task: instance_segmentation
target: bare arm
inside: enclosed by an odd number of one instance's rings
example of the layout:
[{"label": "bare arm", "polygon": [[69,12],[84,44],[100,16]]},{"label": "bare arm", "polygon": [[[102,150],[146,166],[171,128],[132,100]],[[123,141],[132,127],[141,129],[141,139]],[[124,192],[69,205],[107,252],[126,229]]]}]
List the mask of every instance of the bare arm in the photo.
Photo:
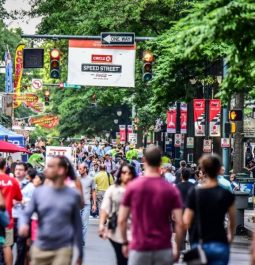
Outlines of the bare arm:
[{"label": "bare arm", "polygon": [[96,206],[96,193],[95,188],[93,191],[92,189],[92,194],[93,206]]},{"label": "bare arm", "polygon": [[228,238],[230,244],[233,240],[235,232],[235,221],[236,211],[235,206],[233,203],[232,205],[228,210],[229,221],[228,224]]},{"label": "bare arm", "polygon": [[192,210],[188,208],[186,208],[184,212],[183,219],[183,225],[185,230],[188,230],[191,226],[194,216],[194,214],[193,210]]},{"label": "bare arm", "polygon": [[80,180],[76,180],[75,183],[76,188],[78,191],[81,197],[81,208],[82,206],[83,208],[84,202],[85,204],[83,195],[82,186]]},{"label": "bare arm", "polygon": [[100,213],[99,224],[99,228],[98,233],[100,237],[104,238],[105,236],[105,224],[107,220],[108,216],[108,215],[104,209],[101,209]]},{"label": "bare arm", "polygon": [[175,222],[175,229],[176,235],[175,239],[176,245],[176,249],[174,255],[175,260],[178,261],[180,253],[180,248],[183,238],[183,228],[182,213],[182,209],[174,209],[173,211],[173,215]]},{"label": "bare arm", "polygon": [[119,214],[118,219],[118,225],[120,229],[122,237],[124,242],[127,242],[127,223],[130,211],[130,209],[129,208],[124,206],[120,206]]}]

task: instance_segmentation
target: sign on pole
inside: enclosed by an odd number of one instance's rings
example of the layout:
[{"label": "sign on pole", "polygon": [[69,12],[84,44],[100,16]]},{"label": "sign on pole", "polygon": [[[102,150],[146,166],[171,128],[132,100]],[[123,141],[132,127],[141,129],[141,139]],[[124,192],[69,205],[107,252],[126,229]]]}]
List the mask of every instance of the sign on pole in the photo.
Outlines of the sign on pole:
[{"label": "sign on pole", "polygon": [[204,140],[203,143],[203,152],[207,153],[211,153],[212,151],[212,140]]},{"label": "sign on pole", "polygon": [[230,139],[228,138],[221,138],[221,147],[224,148],[230,148]]},{"label": "sign on pole", "polygon": [[118,33],[108,32],[104,32],[102,33],[101,34],[101,43],[104,45],[108,45],[119,46],[117,45],[124,46],[133,46],[135,43],[135,33]]},{"label": "sign on pole", "polygon": [[174,146],[177,147],[181,147],[182,139],[182,134],[175,134],[175,139]]},{"label": "sign on pole", "polygon": [[43,83],[42,79],[32,79],[32,88],[35,90],[41,90],[43,87]]},{"label": "sign on pole", "polygon": [[137,133],[129,133],[128,136],[128,142],[132,144],[137,144]]},{"label": "sign on pole", "polygon": [[194,137],[187,137],[187,148],[194,148]]},{"label": "sign on pole", "polygon": [[46,146],[46,160],[45,158],[46,165],[50,159],[56,156],[64,156],[68,158],[71,162],[75,164],[76,162],[75,153],[73,151],[72,147],[54,146]]},{"label": "sign on pole", "polygon": [[210,102],[210,113],[209,117],[210,123],[210,136],[213,137],[220,137],[221,135],[221,100],[217,99],[211,99]]},{"label": "sign on pole", "polygon": [[103,46],[100,41],[84,40],[70,40],[69,43],[68,68],[68,84],[72,84],[88,86],[111,87],[135,87],[135,55],[136,47],[134,46],[126,47],[128,46]]}]

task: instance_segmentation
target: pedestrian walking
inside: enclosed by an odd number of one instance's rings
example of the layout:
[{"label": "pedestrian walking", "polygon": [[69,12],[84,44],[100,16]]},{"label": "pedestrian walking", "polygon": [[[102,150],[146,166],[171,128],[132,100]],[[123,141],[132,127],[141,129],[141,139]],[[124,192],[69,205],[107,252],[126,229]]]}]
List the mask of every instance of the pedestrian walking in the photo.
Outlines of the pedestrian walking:
[{"label": "pedestrian walking", "polygon": [[110,173],[106,172],[106,168],[104,164],[100,164],[99,169],[100,167],[100,169],[99,173],[95,176],[96,192],[97,200],[97,206],[99,210],[101,209],[101,205],[106,191],[110,186],[114,184],[114,180],[112,175]]},{"label": "pedestrian walking", "polygon": [[[179,259],[180,244],[182,240],[182,204],[179,192],[172,184],[166,182],[160,173],[161,157],[161,150],[157,147],[153,145],[147,148],[144,155],[144,175],[131,182],[128,186],[119,212],[118,222],[124,243],[122,249],[124,255],[129,258],[128,265],[143,265],[147,264],[154,265],[158,264],[163,265],[168,265]],[[172,245],[171,240],[172,234],[170,221],[172,217],[175,219],[176,244]],[[132,223],[131,227],[132,231],[131,242],[128,242],[127,231],[128,220],[130,215],[132,216]]]},{"label": "pedestrian walking", "polygon": [[83,256],[82,243],[82,224],[80,214],[81,197],[77,190],[69,187],[64,184],[67,177],[72,175],[74,170],[69,160],[62,156],[58,156],[51,159],[48,163],[45,171],[46,177],[50,180],[48,184],[38,187],[34,193],[32,199],[21,216],[19,230],[19,235],[25,237],[29,234],[29,225],[31,217],[34,212],[38,214],[38,234],[31,251],[31,265],[70,265],[71,263],[74,244],[79,248],[79,257],[77,264],[81,265]]},{"label": "pedestrian walking", "polygon": [[128,164],[122,164],[118,172],[115,185],[112,185],[106,192],[102,204],[100,213],[99,230],[99,236],[103,238],[105,237],[109,239],[114,249],[116,256],[117,261],[117,265],[127,265],[128,259],[123,255],[122,250],[122,245],[124,242],[122,238],[119,226],[117,224],[117,220],[119,212],[119,208],[122,201],[127,184],[136,177],[136,171],[134,167]]},{"label": "pedestrian walking", "polygon": [[180,168],[175,172],[175,176],[176,178],[175,183],[177,184],[181,182],[181,173],[183,169],[187,167],[187,165],[186,161],[182,160],[181,162],[180,160]]},{"label": "pedestrian walking", "polygon": [[15,265],[24,265],[26,258],[26,254],[28,249],[27,244],[27,238],[21,237],[19,236],[18,231],[18,227],[19,219],[21,216],[23,211],[26,204],[26,198],[30,197],[34,188],[27,178],[27,169],[28,171],[27,164],[20,162],[16,164],[14,174],[15,178],[18,180],[21,190],[23,197],[23,198],[22,202],[16,202],[14,205],[12,213],[14,218],[14,242],[16,243],[17,247],[17,255],[15,263]]},{"label": "pedestrian walking", "polygon": [[[84,201],[84,205],[81,211],[82,224],[83,234],[83,247],[85,252],[86,237],[89,223],[89,220],[91,208],[92,207],[92,213],[93,211],[94,213],[97,209],[96,204],[96,199],[95,182],[93,178],[89,175],[88,174],[88,167],[84,163],[79,165],[80,183],[81,181],[83,195]],[[92,206],[91,205],[91,195],[92,197]]]},{"label": "pedestrian walking", "polygon": [[[207,258],[207,265],[227,265],[229,260],[230,248],[230,244],[233,239],[235,228],[235,209],[234,202],[235,198],[233,194],[219,185],[217,178],[221,169],[221,162],[217,155],[206,155],[201,158],[200,163],[201,170],[206,173],[207,179],[199,188],[191,190],[188,196],[186,208],[184,214],[184,225],[186,229],[189,229],[193,223],[194,225],[190,239],[193,250],[194,249],[202,244],[203,249]],[[225,214],[228,214],[229,219],[228,226],[228,233],[224,227]]]},{"label": "pedestrian walking", "polygon": [[4,158],[0,158],[0,187],[3,197],[5,201],[6,208],[10,218],[10,222],[5,230],[5,242],[3,246],[4,263],[7,265],[13,265],[13,256],[11,247],[13,246],[14,240],[14,220],[12,215],[12,211],[13,205],[14,200],[20,202],[22,199],[22,195],[20,187],[18,182],[16,179],[5,174],[7,165],[5,160]]}]

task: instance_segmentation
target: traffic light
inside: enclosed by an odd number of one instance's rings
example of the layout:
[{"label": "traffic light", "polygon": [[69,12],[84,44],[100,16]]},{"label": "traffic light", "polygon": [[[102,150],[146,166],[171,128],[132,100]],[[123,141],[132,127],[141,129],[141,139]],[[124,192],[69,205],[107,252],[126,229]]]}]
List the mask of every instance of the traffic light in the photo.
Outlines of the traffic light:
[{"label": "traffic light", "polygon": [[243,111],[241,110],[230,110],[229,115],[229,120],[232,121],[242,121],[243,119]]},{"label": "traffic light", "polygon": [[48,90],[44,92],[44,94],[45,106],[48,106],[50,101],[50,93]]},{"label": "traffic light", "polygon": [[231,134],[237,133],[236,132],[236,123],[232,122],[227,122],[225,123],[225,127],[224,129],[225,133],[229,136]]},{"label": "traffic light", "polygon": [[143,68],[143,81],[146,82],[150,81],[152,78],[152,64],[154,60],[154,58],[153,54],[149,51],[145,51],[143,54],[143,63],[144,61]]},{"label": "traffic light", "polygon": [[50,51],[50,77],[54,79],[59,79],[60,77],[60,51],[57,49],[55,48]]}]

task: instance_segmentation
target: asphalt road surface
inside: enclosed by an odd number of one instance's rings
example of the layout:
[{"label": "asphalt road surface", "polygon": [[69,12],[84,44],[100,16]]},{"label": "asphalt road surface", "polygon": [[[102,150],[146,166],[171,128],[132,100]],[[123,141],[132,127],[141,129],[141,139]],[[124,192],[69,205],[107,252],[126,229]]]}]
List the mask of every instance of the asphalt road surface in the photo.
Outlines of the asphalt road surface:
[{"label": "asphalt road surface", "polygon": [[[92,219],[89,226],[88,231],[88,235],[86,247],[85,260],[85,265],[116,265],[114,253],[112,248],[110,244],[107,240],[103,240],[97,236],[97,227],[98,222],[96,219]],[[250,252],[249,245],[250,241],[245,238],[237,238],[232,246],[231,251],[231,256],[230,265],[250,265]]]}]

